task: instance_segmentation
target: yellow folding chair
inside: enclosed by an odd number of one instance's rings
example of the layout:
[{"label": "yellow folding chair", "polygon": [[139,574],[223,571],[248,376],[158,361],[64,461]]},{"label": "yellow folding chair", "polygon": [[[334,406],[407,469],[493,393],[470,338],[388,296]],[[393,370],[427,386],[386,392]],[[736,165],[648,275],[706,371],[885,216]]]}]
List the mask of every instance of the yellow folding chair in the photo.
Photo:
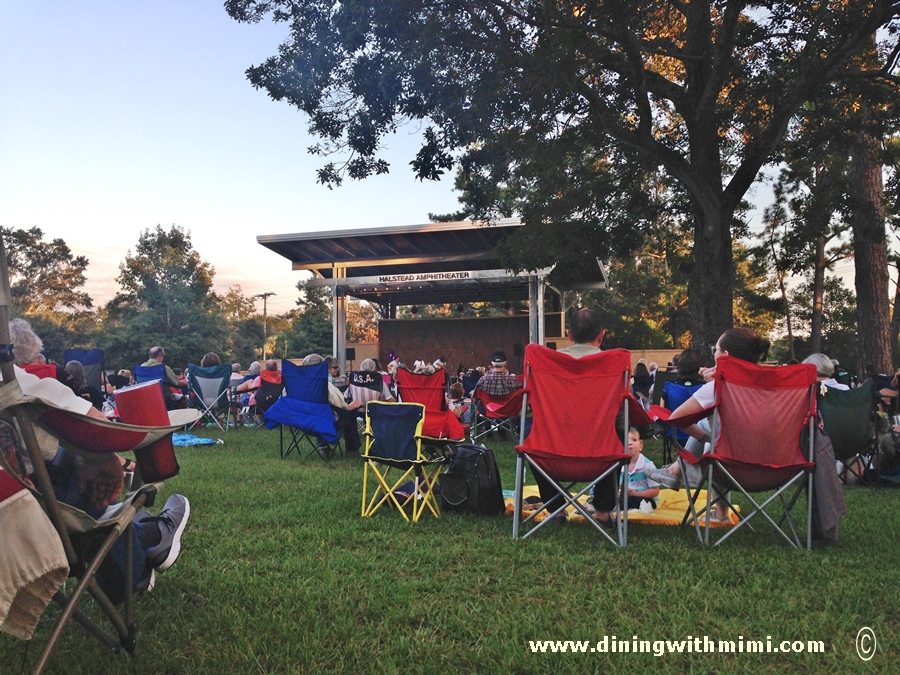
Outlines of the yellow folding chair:
[{"label": "yellow folding chair", "polygon": [[[422,434],[426,406],[416,403],[389,403],[371,400],[366,406],[366,417],[362,506],[361,517],[373,516],[384,504],[394,505],[407,521],[417,522],[427,508],[436,519],[441,516],[435,492],[436,481],[444,460],[443,456],[430,457],[423,451]],[[412,517],[405,512],[408,506]]]}]

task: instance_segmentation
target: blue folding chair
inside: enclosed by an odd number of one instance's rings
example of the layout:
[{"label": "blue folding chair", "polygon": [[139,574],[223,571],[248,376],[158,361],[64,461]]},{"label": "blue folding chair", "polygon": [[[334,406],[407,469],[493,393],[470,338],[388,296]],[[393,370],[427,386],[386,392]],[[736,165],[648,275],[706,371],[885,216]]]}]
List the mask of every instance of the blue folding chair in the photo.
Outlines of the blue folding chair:
[{"label": "blue folding chair", "polygon": [[168,401],[166,394],[166,373],[164,364],[150,366],[134,366],[133,373],[136,384],[157,380],[159,381],[163,394],[164,400]]},{"label": "blue folding chair", "polygon": [[[282,362],[282,373],[286,394],[277,401],[265,412],[264,417],[268,429],[280,424],[280,455],[285,459],[294,449],[300,454],[300,445],[304,439],[312,446],[307,455],[316,453],[326,462],[333,457],[335,449],[343,455],[334,411],[328,402],[327,362],[309,366],[298,366],[286,360]],[[291,439],[285,452],[283,431],[285,426],[290,430]]]},{"label": "blue folding chair", "polygon": [[73,360],[80,362],[84,368],[85,372],[86,383],[100,389],[101,387],[101,375],[104,363],[104,353],[102,349],[69,349],[63,351],[63,360],[65,364]]},{"label": "blue folding chair", "polygon": [[[663,446],[663,464],[670,464],[676,459],[678,450],[682,450],[689,436],[684,432],[671,425],[667,424],[663,421],[658,422],[664,427]],[[666,403],[665,408],[670,411],[674,411],[685,402],[702,386],[702,382],[689,385],[678,384],[673,381],[666,381],[663,388]]]},{"label": "blue folding chair", "polygon": [[[424,405],[416,403],[391,403],[372,401],[366,405],[366,420],[362,506],[361,517],[370,517],[386,504],[394,506],[407,521],[417,522],[427,508],[435,518],[441,517],[435,491],[438,476],[445,456],[428,454],[423,448]],[[411,515],[407,515],[405,508],[411,506]]]},{"label": "blue folding chair", "polygon": [[[206,418],[215,424],[220,430],[227,431],[230,419],[229,385],[232,371],[230,366],[224,365],[203,368],[194,364],[190,364],[188,370],[188,379],[191,395],[191,406],[201,411],[202,419]],[[224,411],[224,424],[220,421],[219,416]]]}]

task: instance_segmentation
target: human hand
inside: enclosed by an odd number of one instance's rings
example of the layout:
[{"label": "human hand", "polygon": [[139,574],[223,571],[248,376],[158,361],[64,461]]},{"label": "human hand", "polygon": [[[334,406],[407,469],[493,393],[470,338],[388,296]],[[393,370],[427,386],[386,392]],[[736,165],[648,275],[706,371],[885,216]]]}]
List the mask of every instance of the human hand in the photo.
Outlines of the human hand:
[{"label": "human hand", "polygon": [[349,410],[353,410],[357,409],[363,405],[360,401],[353,400],[348,403],[348,408]]},{"label": "human hand", "polygon": [[715,378],[716,370],[715,366],[710,368],[700,368],[699,373],[704,379],[704,381],[709,382]]}]

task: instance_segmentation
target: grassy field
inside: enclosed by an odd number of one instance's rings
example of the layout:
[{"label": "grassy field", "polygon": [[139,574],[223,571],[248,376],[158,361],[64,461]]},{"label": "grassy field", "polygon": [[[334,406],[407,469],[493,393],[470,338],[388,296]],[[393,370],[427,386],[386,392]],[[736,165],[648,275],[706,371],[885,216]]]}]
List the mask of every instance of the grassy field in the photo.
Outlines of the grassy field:
[{"label": "grassy field", "polygon": [[[360,519],[362,467],[359,459],[324,463],[316,457],[279,459],[277,431],[239,429],[221,435],[226,444],[178,449],[182,472],[165,487],[189,496],[193,510],[177,565],[157,579],[156,589],[137,603],[138,661],[106,653],[73,622],[68,628],[49,666],[52,673],[461,673],[632,672],[711,673],[754,672],[863,673],[897,671],[900,577],[897,567],[900,491],[844,488],[848,506],[838,547],[810,552],[791,550],[760,526],[715,550],[702,550],[691,531],[655,526],[630,525],[628,548],[617,551],[582,523],[544,529],[529,541],[511,540],[511,518],[446,515],[411,525],[386,509],[371,519]],[[738,641],[823,641],[825,653],[665,653],[591,653],[592,646],[616,640],[680,641],[692,637]],[[0,673],[28,672],[43,646],[57,611],[50,607],[31,645],[0,634]],[[532,652],[532,641],[590,641],[587,653]],[[514,455],[511,443],[493,442],[506,489],[513,489]],[[857,654],[856,635],[866,625],[878,639],[875,657],[864,663]],[[650,444],[647,455],[658,462],[657,449]]]}]

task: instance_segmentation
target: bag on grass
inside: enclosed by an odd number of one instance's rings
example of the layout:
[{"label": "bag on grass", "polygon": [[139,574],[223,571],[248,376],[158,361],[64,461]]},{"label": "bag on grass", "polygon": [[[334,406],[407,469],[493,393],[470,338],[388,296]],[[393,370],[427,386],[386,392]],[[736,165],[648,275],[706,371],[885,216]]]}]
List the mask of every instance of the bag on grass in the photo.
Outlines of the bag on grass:
[{"label": "bag on grass", "polygon": [[495,515],[504,512],[505,507],[497,464],[492,451],[482,446],[469,444],[457,444],[450,452],[451,459],[449,467],[439,478],[443,508],[448,511],[476,513],[482,515]]}]

